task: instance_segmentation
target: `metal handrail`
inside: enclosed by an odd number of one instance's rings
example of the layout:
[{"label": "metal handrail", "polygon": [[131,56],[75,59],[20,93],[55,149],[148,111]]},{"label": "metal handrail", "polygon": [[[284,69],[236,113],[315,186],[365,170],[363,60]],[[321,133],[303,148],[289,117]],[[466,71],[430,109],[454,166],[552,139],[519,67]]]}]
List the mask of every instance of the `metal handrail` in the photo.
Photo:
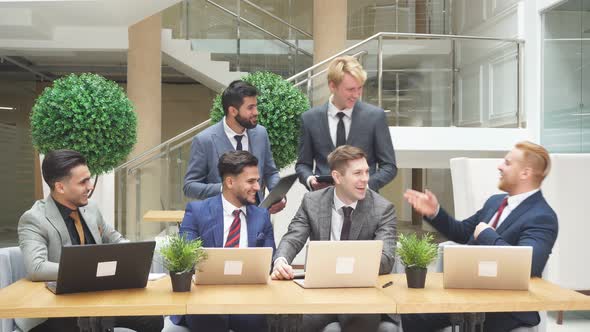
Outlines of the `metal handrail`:
[{"label": "metal handrail", "polygon": [[[175,141],[183,137],[193,133],[193,132],[201,129],[201,128],[209,126],[211,120],[209,119],[175,136],[144,152],[130,160],[126,162],[115,168],[115,171],[125,168],[137,163],[142,159],[147,156],[159,150],[163,147],[170,144]],[[150,158],[149,161],[150,161],[156,158]]]},{"label": "metal handrail", "polygon": [[[525,42],[520,39],[509,39],[489,37],[468,36],[454,35],[426,34],[402,33],[380,32],[342,51],[287,79],[290,83],[302,75],[307,74],[306,79],[294,84],[296,87],[310,81],[315,77],[324,72],[326,69],[312,75],[313,71],[337,57],[346,54],[352,50],[372,40],[387,37],[407,37],[432,38],[454,40],[482,40],[512,42],[519,45]],[[157,151],[160,151],[162,148],[183,137],[191,134],[210,124],[211,120],[209,119],[186,131],[164,142],[116,168],[115,171],[134,164],[133,170],[140,166],[134,166],[140,162],[142,166],[166,153],[161,153],[151,157],[148,160],[140,161],[145,157]],[[520,110],[522,109],[519,101],[519,105],[517,113],[517,122],[520,127]],[[184,141],[170,148],[174,150],[187,141]],[[358,56],[368,51],[361,51],[352,56]],[[521,96],[520,85],[519,81],[519,94],[518,99],[520,100]],[[457,68],[452,67],[449,71],[455,72]],[[383,67],[379,69],[383,72]],[[519,75],[519,80],[523,77]],[[517,51],[520,53],[520,49]]]},{"label": "metal handrail", "polygon": [[255,4],[248,0],[239,0],[243,2],[244,2],[260,11],[261,12],[291,28],[310,38],[314,37],[309,33],[291,24],[261,7],[256,4]]},{"label": "metal handrail", "polygon": [[302,76],[328,63],[338,57],[346,54],[352,50],[373,40],[377,40],[381,37],[389,37],[422,38],[430,38],[454,40],[481,40],[496,41],[511,42],[519,44],[524,44],[524,40],[520,39],[472,36],[456,35],[429,34],[409,33],[384,32],[380,32],[367,38],[320,62],[299,73],[292,76],[286,80],[290,82],[301,76]]},{"label": "metal handrail", "polygon": [[[308,56],[312,57],[312,54],[292,43],[263,28],[256,24],[244,18],[230,10],[210,0],[204,0],[207,2],[221,10],[233,16],[243,22],[259,30],[281,42],[295,49],[299,52]],[[240,0],[243,1],[245,0]]]}]

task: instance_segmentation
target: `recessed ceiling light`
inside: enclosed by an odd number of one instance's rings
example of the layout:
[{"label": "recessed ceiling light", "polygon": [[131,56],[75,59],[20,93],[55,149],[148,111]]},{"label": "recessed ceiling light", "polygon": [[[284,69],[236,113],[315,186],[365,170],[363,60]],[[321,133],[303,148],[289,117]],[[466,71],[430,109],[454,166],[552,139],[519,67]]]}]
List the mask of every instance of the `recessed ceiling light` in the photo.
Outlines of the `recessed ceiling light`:
[{"label": "recessed ceiling light", "polygon": [[13,111],[17,109],[15,107],[1,106],[0,105],[0,110],[2,110]]}]

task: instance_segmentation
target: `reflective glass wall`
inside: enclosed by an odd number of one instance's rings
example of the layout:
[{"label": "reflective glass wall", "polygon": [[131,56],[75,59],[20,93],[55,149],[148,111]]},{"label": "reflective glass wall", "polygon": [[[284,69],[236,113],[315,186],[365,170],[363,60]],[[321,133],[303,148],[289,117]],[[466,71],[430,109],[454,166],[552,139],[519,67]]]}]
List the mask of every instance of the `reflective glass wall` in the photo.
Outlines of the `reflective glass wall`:
[{"label": "reflective glass wall", "polygon": [[543,14],[543,101],[541,141],[551,152],[572,153],[590,153],[590,1],[580,0],[569,0]]}]

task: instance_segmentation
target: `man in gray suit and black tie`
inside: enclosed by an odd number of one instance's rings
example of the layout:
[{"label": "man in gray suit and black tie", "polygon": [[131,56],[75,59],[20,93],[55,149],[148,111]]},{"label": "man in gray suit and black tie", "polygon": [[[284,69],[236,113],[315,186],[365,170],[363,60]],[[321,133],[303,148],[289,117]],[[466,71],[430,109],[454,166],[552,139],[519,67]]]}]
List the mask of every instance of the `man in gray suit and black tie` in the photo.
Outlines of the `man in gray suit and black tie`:
[{"label": "man in gray suit and black tie", "polygon": [[[46,154],[42,164],[43,177],[51,191],[48,197],[37,202],[20,217],[18,228],[19,244],[22,252],[28,280],[37,281],[53,281],[57,279],[62,246],[111,243],[126,241],[110,224],[106,223],[96,205],[90,203],[88,195],[93,189],[90,172],[85,159],[80,153],[70,150],[56,150]],[[17,319],[16,322],[21,331],[44,332],[60,331],[61,332],[80,331],[76,318],[44,318],[42,319]],[[133,317],[114,317],[115,327],[125,327],[138,331],[161,331],[163,327],[163,316],[147,317],[135,316]]]},{"label": "man in gray suit and black tie", "polygon": [[[221,121],[208,128],[194,137],[191,147],[191,155],[184,181],[183,191],[187,197],[203,200],[220,194],[222,189],[221,179],[218,172],[218,160],[225,152],[241,150],[250,151],[259,161],[258,168],[260,176],[260,190],[257,196],[257,201],[264,199],[265,186],[271,191],[280,179],[272,154],[267,129],[257,123],[258,114],[257,105],[258,90],[249,83],[236,79],[224,91],[221,98],[222,105],[225,115]],[[281,200],[268,209],[271,214],[281,211],[285,206],[286,200]]]},{"label": "man in gray suit and black tie", "polygon": [[[335,185],[321,190],[306,193],[299,209],[289,226],[287,233],[283,236],[274,256],[274,267],[271,275],[273,279],[293,279],[293,268],[289,265],[308,240],[336,241],[345,240],[383,240],[383,246],[379,274],[390,273],[394,264],[394,255],[396,228],[395,208],[391,203],[374,191],[366,187],[369,181],[369,168],[365,153],[357,147],[343,145],[334,150],[327,159]],[[358,315],[304,315],[302,331],[320,331],[331,322],[339,322],[343,331],[377,331],[380,321],[380,314]]]},{"label": "man in gray suit and black tie", "polygon": [[397,169],[394,150],[384,111],[378,107],[359,101],[367,75],[356,59],[350,56],[344,56],[334,59],[330,64],[328,70],[328,84],[331,94],[328,103],[311,109],[302,114],[302,118],[298,160],[296,164],[296,169],[300,182],[312,190],[320,189],[329,185],[317,181],[315,175],[328,175],[330,171],[328,166],[327,159],[328,154],[338,146],[346,144],[361,148],[367,155],[367,160],[370,170],[369,187],[373,190],[377,191],[391,181],[397,175]]}]

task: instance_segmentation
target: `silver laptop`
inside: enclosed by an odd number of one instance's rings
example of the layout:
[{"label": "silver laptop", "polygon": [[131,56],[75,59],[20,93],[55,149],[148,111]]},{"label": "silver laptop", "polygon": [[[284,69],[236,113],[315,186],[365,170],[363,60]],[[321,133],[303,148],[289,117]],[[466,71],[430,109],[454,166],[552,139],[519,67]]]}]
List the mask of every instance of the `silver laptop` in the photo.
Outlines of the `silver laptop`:
[{"label": "silver laptop", "polygon": [[254,247],[252,248],[205,248],[207,255],[207,259],[199,264],[198,270],[195,274],[195,284],[266,284],[269,278],[272,258],[272,248],[268,247]]},{"label": "silver laptop", "polygon": [[293,281],[305,288],[333,288],[356,287],[375,287],[377,281],[382,252],[383,242],[380,240],[371,240],[367,241],[310,241],[308,245],[305,268],[305,278]]},{"label": "silver laptop", "polygon": [[532,247],[528,246],[470,246],[452,245],[444,247],[443,277],[444,288],[489,289],[520,290],[528,290],[531,272],[532,256]]}]

